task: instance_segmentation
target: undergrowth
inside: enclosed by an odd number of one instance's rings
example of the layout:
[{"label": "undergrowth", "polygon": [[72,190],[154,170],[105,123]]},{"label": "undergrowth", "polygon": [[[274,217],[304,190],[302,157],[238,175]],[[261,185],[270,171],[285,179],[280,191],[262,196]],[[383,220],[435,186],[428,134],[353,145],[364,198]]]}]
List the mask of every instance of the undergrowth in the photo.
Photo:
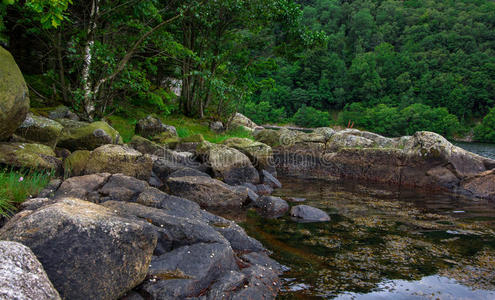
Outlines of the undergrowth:
[{"label": "undergrowth", "polygon": [[18,205],[25,201],[27,197],[38,194],[49,182],[53,174],[51,173],[35,171],[14,171],[6,169],[0,169],[0,215],[7,216],[13,213],[17,209]]}]

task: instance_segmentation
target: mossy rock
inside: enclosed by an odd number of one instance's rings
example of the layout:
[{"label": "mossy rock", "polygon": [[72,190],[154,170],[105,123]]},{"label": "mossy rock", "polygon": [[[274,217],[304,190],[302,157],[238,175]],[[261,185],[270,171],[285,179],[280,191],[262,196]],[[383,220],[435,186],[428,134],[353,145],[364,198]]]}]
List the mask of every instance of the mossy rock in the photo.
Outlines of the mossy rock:
[{"label": "mossy rock", "polygon": [[59,105],[61,106],[52,107],[34,108],[29,109],[36,115],[42,116],[54,120],[59,119],[70,119],[75,121],[79,121],[79,117],[67,107],[63,105]]},{"label": "mossy rock", "polygon": [[164,148],[158,144],[143,137],[136,135],[132,137],[132,138],[128,145],[134,149],[144,154],[153,154],[160,150]]},{"label": "mossy rock", "polygon": [[272,171],[274,170],[273,163],[273,151],[271,147],[263,143],[259,142],[246,138],[229,138],[222,143],[227,146],[238,150],[248,156],[254,166],[261,170],[264,169]]},{"label": "mossy rock", "polygon": [[17,168],[26,168],[36,170],[58,170],[61,165],[61,160],[57,158],[52,148],[46,145],[25,143],[0,143],[0,164]]},{"label": "mossy rock", "polygon": [[190,136],[181,138],[180,141],[182,143],[201,143],[205,141],[205,140],[202,134],[195,134]]},{"label": "mossy rock", "polygon": [[172,133],[167,131],[168,132],[161,132],[161,133],[156,135],[151,138],[152,141],[157,143],[161,144],[165,143],[163,142],[172,138],[176,138],[177,136]]},{"label": "mossy rock", "polygon": [[59,123],[53,120],[40,116],[36,116],[32,114],[28,114],[27,118],[24,121],[16,131],[15,134],[26,142],[33,142],[46,145],[54,149],[56,146],[60,136],[64,127]]},{"label": "mossy rock", "polygon": [[66,148],[72,151],[79,150],[93,150],[103,145],[110,144],[122,144],[122,139],[119,133],[107,123],[103,121],[99,121],[91,123],[80,122],[67,119],[58,119],[56,120],[64,126],[61,137],[59,141],[58,146]]},{"label": "mossy rock", "polygon": [[65,175],[70,176],[80,176],[84,174],[84,172],[85,168],[90,156],[91,152],[87,150],[79,150],[74,152],[64,160],[64,171]]},{"label": "mossy rock", "polygon": [[28,95],[28,90],[22,74],[11,54],[6,50],[0,46],[0,141],[7,140],[23,122],[25,120],[29,110],[30,103]]},{"label": "mossy rock", "polygon": [[151,176],[153,164],[151,156],[139,152],[126,146],[109,144],[100,147],[91,152],[84,171],[85,174],[106,173],[116,174],[119,173],[147,181]]},{"label": "mossy rock", "polygon": [[257,142],[258,141],[268,145],[272,147],[275,147],[281,145],[281,135],[287,132],[284,130],[277,130],[265,129],[256,132],[255,131],[254,136]]}]

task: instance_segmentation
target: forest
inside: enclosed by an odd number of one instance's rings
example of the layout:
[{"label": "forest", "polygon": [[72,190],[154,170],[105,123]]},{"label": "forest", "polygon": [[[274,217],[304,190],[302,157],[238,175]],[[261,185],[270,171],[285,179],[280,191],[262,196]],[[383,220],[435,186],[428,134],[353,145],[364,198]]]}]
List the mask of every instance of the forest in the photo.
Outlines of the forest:
[{"label": "forest", "polygon": [[495,142],[495,2],[484,0],[434,1],[430,0],[380,1],[311,0],[301,1],[284,0],[164,1],[155,0],[139,1],[4,0],[0,5],[0,43],[14,55],[28,83],[33,108],[65,104],[89,121],[118,116],[133,123],[139,110],[163,115],[182,114],[189,117],[219,120],[227,124],[233,113],[238,110],[258,123],[288,123],[308,127],[336,125],[365,129],[389,136],[411,135],[418,130],[434,131],[449,137],[472,135],[477,141]]}]

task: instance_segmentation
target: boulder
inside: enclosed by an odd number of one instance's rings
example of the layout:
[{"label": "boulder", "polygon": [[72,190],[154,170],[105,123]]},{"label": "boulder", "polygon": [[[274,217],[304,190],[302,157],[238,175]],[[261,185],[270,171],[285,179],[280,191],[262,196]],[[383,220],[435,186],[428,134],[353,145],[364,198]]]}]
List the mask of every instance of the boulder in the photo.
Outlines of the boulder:
[{"label": "boulder", "polygon": [[88,162],[90,158],[91,152],[88,150],[77,150],[70,154],[64,161],[64,174],[67,176],[80,176],[85,174],[85,169]]},{"label": "boulder", "polygon": [[336,132],[335,130],[329,127],[321,127],[313,130],[313,133],[324,136],[325,140],[326,141],[330,140],[330,139]]},{"label": "boulder", "polygon": [[486,171],[486,164],[488,164],[490,160],[453,145],[442,136],[432,132],[421,131],[423,132],[416,132],[406,143],[403,150],[410,156],[418,157],[425,161],[437,161],[441,163],[447,163],[451,164],[456,176],[461,178],[469,176],[473,176],[485,171]]},{"label": "boulder", "polygon": [[269,195],[273,193],[273,188],[271,186],[264,184],[258,184],[260,185],[256,185],[256,190],[257,194],[262,195]]},{"label": "boulder", "polygon": [[232,125],[238,126],[242,126],[247,129],[251,131],[253,131],[261,127],[258,126],[258,125],[248,118],[242,114],[240,113],[236,113],[231,122]]},{"label": "boulder", "polygon": [[495,170],[490,170],[485,172],[484,172],[469,178],[465,179],[461,184],[461,188],[466,192],[471,195],[481,198],[495,200]]},{"label": "boulder", "polygon": [[64,127],[59,123],[53,120],[39,116],[36,116],[32,114],[28,114],[27,118],[24,121],[20,126],[15,132],[16,136],[24,142],[32,142],[46,145],[54,149],[55,149],[59,138]]},{"label": "boulder", "polygon": [[247,191],[239,190],[218,180],[203,176],[186,176],[184,177],[175,177],[167,179],[167,184],[171,193],[171,194],[197,202],[201,207],[240,207],[247,201]]},{"label": "boulder", "polygon": [[282,185],[278,179],[274,177],[271,173],[265,170],[263,170],[261,171],[262,179],[262,183],[270,186],[273,188],[281,188],[282,186]]},{"label": "boulder", "polygon": [[303,222],[326,222],[330,221],[330,218],[327,213],[317,208],[312,207],[307,205],[298,205],[293,207],[292,206],[290,213],[291,216],[298,221]]},{"label": "boulder", "polygon": [[334,134],[326,144],[327,149],[335,152],[343,148],[370,148],[376,145],[374,141],[364,137],[357,135],[355,135],[348,131],[344,130],[345,131],[340,131]]},{"label": "boulder", "polygon": [[131,220],[117,216],[110,210],[102,206],[72,198],[65,198],[54,204],[44,206],[35,211],[25,211],[7,223],[0,231],[0,238],[7,240],[19,242],[29,247],[42,264],[56,289],[64,299],[117,299],[142,282],[145,278],[157,240],[156,234],[147,223],[136,220]]},{"label": "boulder", "polygon": [[98,191],[109,179],[112,175],[108,173],[103,173],[101,174],[94,174],[76,177],[69,178],[63,182],[55,193],[55,199],[60,199],[68,197],[78,198],[84,200],[96,203],[100,203],[100,195]]},{"label": "boulder", "polygon": [[108,123],[101,121],[90,123],[76,121],[68,119],[57,119],[58,122],[61,123],[64,128],[58,144],[59,147],[67,148],[71,151],[80,150],[93,150],[103,145],[110,144],[122,144],[122,139],[119,133],[108,124]]},{"label": "boulder", "polygon": [[53,286],[43,268],[43,267],[31,250],[27,247],[19,243],[6,241],[0,241],[0,299],[27,299],[48,300],[61,299],[58,293]]},{"label": "boulder", "polygon": [[391,148],[397,148],[399,144],[398,140],[390,138],[384,137],[375,133],[370,132],[366,131],[362,131],[355,129],[347,129],[340,131],[339,134],[344,135],[350,135],[357,136],[365,138],[374,142],[374,147]]},{"label": "boulder", "polygon": [[254,206],[260,209],[260,214],[265,217],[270,218],[277,218],[281,217],[285,215],[289,209],[288,203],[284,200],[278,197],[264,196],[259,198],[255,203],[254,201]]},{"label": "boulder", "polygon": [[241,184],[245,182],[258,183],[259,181],[259,174],[252,164],[248,157],[239,151],[224,145],[213,144],[205,141],[196,149],[196,154],[200,156],[212,169],[215,177],[219,178],[229,184]]},{"label": "boulder", "polygon": [[186,168],[191,168],[202,172],[206,172],[208,168],[197,160],[195,155],[191,153],[187,152],[178,152],[172,151],[168,149],[163,149],[163,150],[156,152],[156,158],[154,158],[153,167],[153,171],[160,180],[164,181],[174,172],[181,169]]},{"label": "boulder", "polygon": [[188,167],[184,167],[177,170],[170,174],[168,178],[180,177],[193,176],[202,176],[206,177],[211,178],[211,176],[207,174],[196,169],[193,169]]},{"label": "boulder", "polygon": [[163,124],[160,119],[150,115],[145,118],[138,121],[135,128],[135,132],[140,135],[144,137],[149,138],[156,136],[163,133],[169,133],[169,136],[177,136],[177,132],[174,126],[171,126]]},{"label": "boulder", "polygon": [[21,143],[0,143],[0,164],[17,168],[24,168],[40,170],[59,170],[62,164],[61,160],[59,160],[53,150],[49,146],[37,144]]},{"label": "boulder", "polygon": [[28,90],[22,74],[11,54],[0,45],[0,129],[0,142],[8,139],[22,123],[25,120],[29,110],[30,103],[28,95]]},{"label": "boulder", "polygon": [[176,151],[183,152],[195,152],[198,146],[202,144],[205,140],[203,136],[204,135],[198,134],[194,135],[193,135],[181,138],[180,139],[175,148]]},{"label": "boulder", "polygon": [[250,139],[246,138],[229,138],[222,143],[231,148],[237,149],[244,154],[250,159],[252,163],[259,171],[264,169],[269,171],[272,173],[276,173],[273,160],[273,151],[271,147],[263,143],[254,141]]},{"label": "boulder", "polygon": [[163,147],[156,143],[143,137],[136,135],[134,135],[128,144],[130,147],[144,154],[150,154],[150,155],[154,154],[158,151],[163,149]]},{"label": "boulder", "polygon": [[223,132],[225,129],[223,123],[219,121],[216,121],[209,124],[210,131],[211,130],[217,133]]},{"label": "boulder", "polygon": [[184,299],[190,297],[198,296],[202,290],[207,289],[212,282],[223,274],[231,270],[235,271],[239,270],[231,247],[224,244],[212,243],[208,244],[204,243],[199,243],[191,246],[184,246],[154,258],[151,263],[149,271],[150,282],[144,283],[142,289],[148,293],[154,299]]},{"label": "boulder", "polygon": [[84,174],[103,173],[108,173],[115,174],[120,173],[147,181],[151,175],[153,164],[151,157],[148,155],[144,155],[135,150],[125,146],[108,144],[100,147],[91,152],[91,153],[84,169]]},{"label": "boulder", "polygon": [[267,129],[263,129],[265,130],[256,131],[254,134],[255,140],[268,145],[272,147],[276,147],[281,145],[282,144],[281,140],[281,136],[285,133],[291,132],[285,129],[277,130]]},{"label": "boulder", "polygon": [[56,107],[42,108],[38,108],[34,111],[42,116],[49,118],[53,120],[62,119],[68,119],[76,121],[79,121],[80,119],[78,116],[67,107],[63,105],[60,105]]}]

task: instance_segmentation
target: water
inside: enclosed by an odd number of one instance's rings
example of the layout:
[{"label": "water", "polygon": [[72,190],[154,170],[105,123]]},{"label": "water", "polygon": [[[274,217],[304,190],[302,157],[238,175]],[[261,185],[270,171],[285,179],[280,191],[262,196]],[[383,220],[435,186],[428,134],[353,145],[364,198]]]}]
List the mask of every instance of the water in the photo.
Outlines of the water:
[{"label": "water", "polygon": [[276,191],[277,196],[307,198],[306,204],[321,208],[330,214],[332,221],[328,223],[303,224],[294,222],[287,217],[277,220],[267,220],[260,217],[252,210],[240,220],[248,233],[259,240],[274,253],[273,257],[292,269],[284,274],[284,287],[279,299],[483,299],[495,299],[495,203],[486,201],[468,199],[453,195],[424,193],[413,191],[402,191],[386,186],[370,185],[354,182],[334,182],[282,179],[285,188]]},{"label": "water", "polygon": [[490,158],[495,159],[495,144],[477,143],[455,142],[454,144],[464,149],[482,156]]}]

